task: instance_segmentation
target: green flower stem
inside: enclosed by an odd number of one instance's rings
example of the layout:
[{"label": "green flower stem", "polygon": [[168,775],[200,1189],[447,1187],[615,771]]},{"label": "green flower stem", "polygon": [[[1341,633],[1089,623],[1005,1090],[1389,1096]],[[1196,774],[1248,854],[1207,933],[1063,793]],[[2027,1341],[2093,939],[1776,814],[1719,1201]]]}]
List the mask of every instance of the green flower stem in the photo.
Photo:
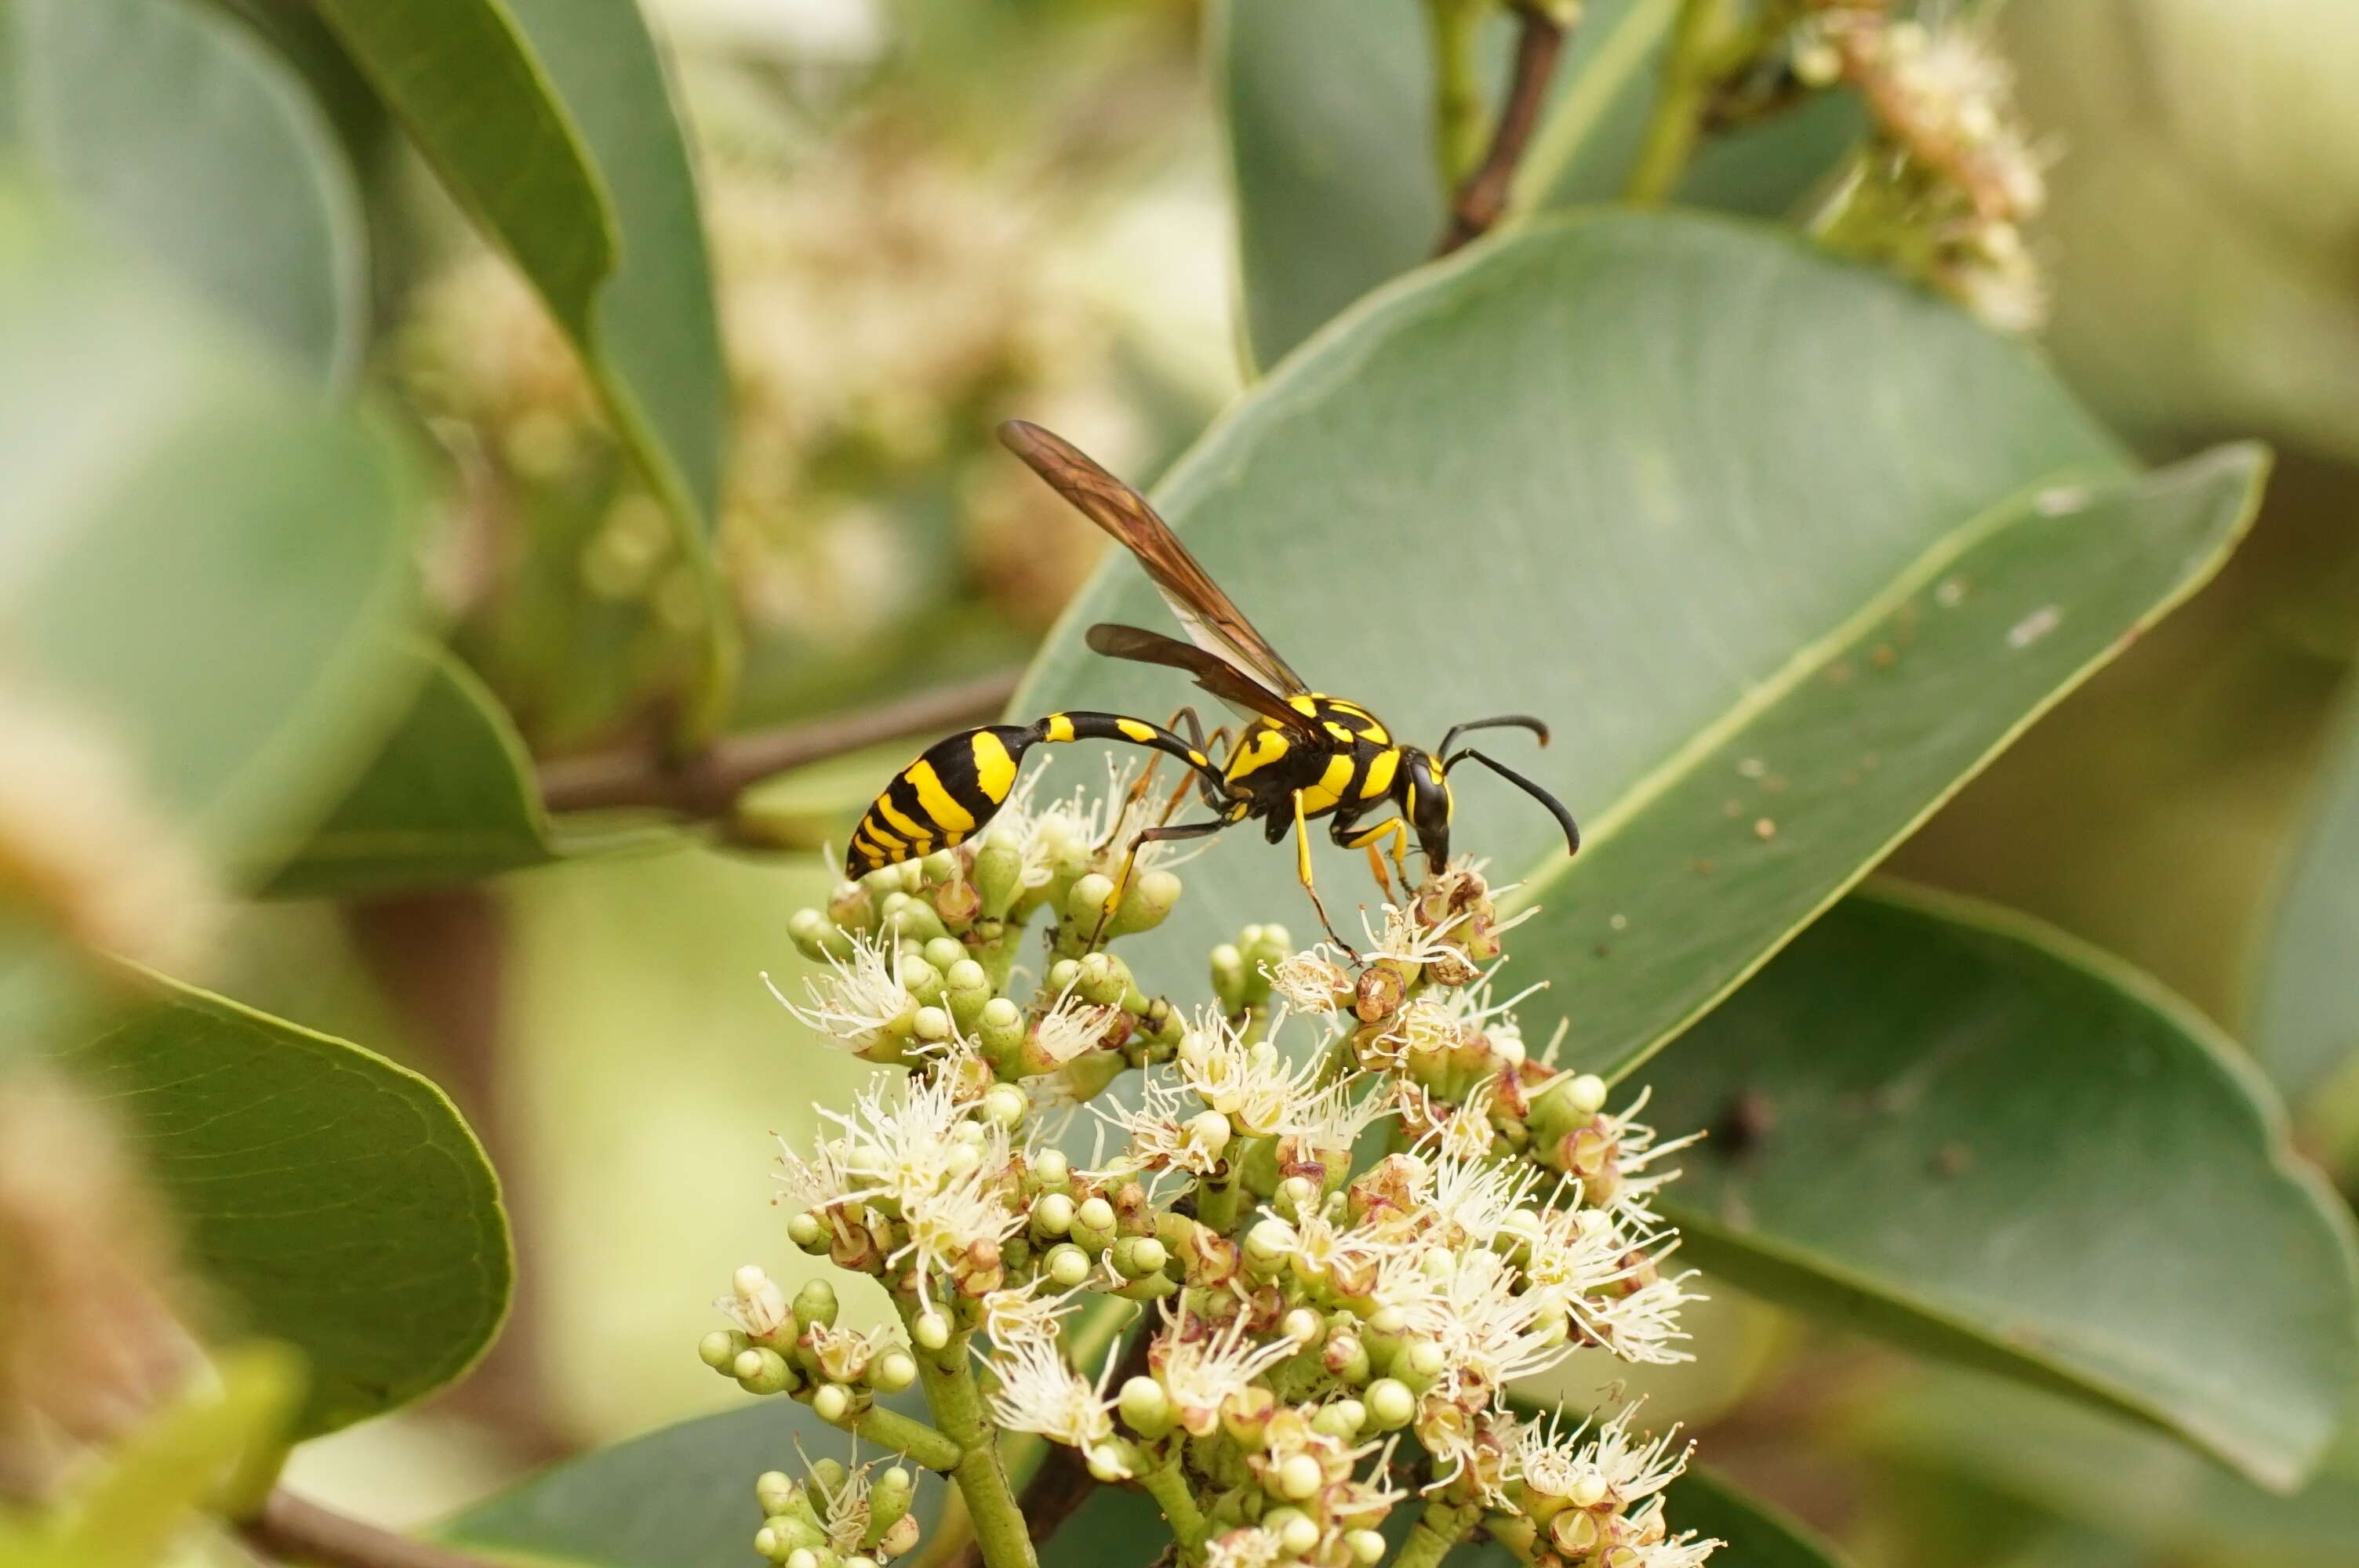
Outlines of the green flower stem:
[{"label": "green flower stem", "polygon": [[920,1381],[941,1433],[961,1453],[949,1471],[961,1494],[986,1568],[1038,1568],[1027,1528],[997,1454],[995,1430],[988,1418],[969,1353],[970,1335],[959,1335],[940,1351],[917,1353]]},{"label": "green flower stem", "polygon": [[1538,1560],[1537,1545],[1538,1530],[1530,1519],[1495,1513],[1483,1521],[1486,1533],[1525,1563],[1536,1563]]},{"label": "green flower stem", "polygon": [[1242,1177],[1243,1164],[1252,1141],[1238,1139],[1232,1148],[1221,1176],[1201,1178],[1197,1186],[1197,1220],[1217,1235],[1227,1238],[1237,1223],[1245,1184]]},{"label": "green flower stem", "polygon": [[1701,136],[1705,105],[1720,59],[1726,52],[1733,24],[1727,0],[1682,0],[1666,59],[1660,92],[1625,188],[1624,198],[1634,205],[1657,206],[1668,200],[1683,175]]},{"label": "green flower stem", "polygon": [[1481,161],[1488,129],[1488,118],[1477,58],[1478,33],[1488,0],[1426,0],[1434,71],[1434,127],[1437,163],[1443,192],[1453,190]]},{"label": "green flower stem", "polygon": [[1171,1458],[1138,1476],[1139,1483],[1161,1509],[1187,1562],[1198,1559],[1209,1533],[1208,1522],[1189,1487],[1175,1444]]},{"label": "green flower stem", "polygon": [[880,1406],[874,1406],[843,1424],[852,1433],[885,1449],[902,1455],[927,1469],[947,1474],[954,1470],[965,1455],[960,1444],[935,1427]]},{"label": "green flower stem", "polygon": [[1428,1503],[1420,1519],[1413,1528],[1393,1563],[1393,1568],[1437,1568],[1448,1552],[1468,1536],[1480,1516],[1479,1506],[1449,1503],[1438,1498]]}]

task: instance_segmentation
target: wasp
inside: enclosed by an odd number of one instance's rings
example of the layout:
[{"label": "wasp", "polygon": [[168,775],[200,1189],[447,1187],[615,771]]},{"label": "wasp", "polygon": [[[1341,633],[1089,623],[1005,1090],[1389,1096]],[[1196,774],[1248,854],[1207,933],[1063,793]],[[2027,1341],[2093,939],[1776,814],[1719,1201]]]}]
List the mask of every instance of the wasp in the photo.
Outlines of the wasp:
[{"label": "wasp", "polygon": [[1151,827],[1134,837],[1116,881],[1117,898],[1144,844],[1201,838],[1256,819],[1272,845],[1295,835],[1298,875],[1331,937],[1336,936],[1313,881],[1309,825],[1325,819],[1334,845],[1365,851],[1378,884],[1389,893],[1386,856],[1407,891],[1406,843],[1412,833],[1430,873],[1448,864],[1452,802],[1448,770],[1472,759],[1539,801],[1557,819],[1571,855],[1580,849],[1580,829],[1569,810],[1539,784],[1459,739],[1484,729],[1525,729],[1546,745],[1548,726],[1530,715],[1501,715],[1456,724],[1432,752],[1400,741],[1366,706],[1312,691],[1212,579],[1144,498],[1060,437],[1023,420],[1002,426],[1001,439],[1036,473],[1137,558],[1189,636],[1186,643],[1144,628],[1099,622],[1086,633],[1087,646],[1105,656],[1177,668],[1233,710],[1244,723],[1223,760],[1211,755],[1227,731],[1205,738],[1192,708],[1181,708],[1166,726],[1107,711],[1063,711],[1026,725],[985,725],[939,741],[902,771],[867,809],[849,843],[845,872],[853,879],[889,864],[960,844],[984,827],[1013,792],[1026,751],[1036,745],[1096,739],[1131,743],[1176,758],[1192,772],[1212,819]]}]

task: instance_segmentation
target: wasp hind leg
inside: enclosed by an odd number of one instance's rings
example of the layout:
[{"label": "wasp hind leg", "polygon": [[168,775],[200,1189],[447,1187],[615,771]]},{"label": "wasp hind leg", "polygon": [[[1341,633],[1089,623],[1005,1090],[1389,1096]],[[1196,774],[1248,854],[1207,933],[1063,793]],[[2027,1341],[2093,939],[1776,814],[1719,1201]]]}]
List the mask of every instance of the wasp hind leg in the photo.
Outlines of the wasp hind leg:
[{"label": "wasp hind leg", "polygon": [[1226,816],[1212,820],[1173,825],[1160,825],[1144,829],[1131,839],[1111,892],[1102,907],[1100,915],[1083,951],[1095,951],[1103,936],[1105,926],[1120,905],[1128,890],[1139,851],[1147,843],[1180,841],[1211,836],[1234,825],[1238,818]]}]

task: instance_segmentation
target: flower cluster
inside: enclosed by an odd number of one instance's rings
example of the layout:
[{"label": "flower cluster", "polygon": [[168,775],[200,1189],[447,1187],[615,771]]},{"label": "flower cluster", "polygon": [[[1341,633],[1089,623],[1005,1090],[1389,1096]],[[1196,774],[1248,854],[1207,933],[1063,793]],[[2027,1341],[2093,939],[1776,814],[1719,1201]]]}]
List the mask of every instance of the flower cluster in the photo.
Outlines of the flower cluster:
[{"label": "flower cluster", "polygon": [[1933,27],[1891,17],[1888,0],[1807,0],[1784,41],[1793,74],[1812,87],[1845,83],[1858,90],[1874,123],[1871,139],[1817,224],[1822,236],[1837,247],[1895,265],[1950,293],[1988,323],[2003,330],[2027,331],[2040,326],[2047,309],[2044,285],[2021,233],[2046,201],[2041,162],[2015,115],[2011,71],[1981,31],[1964,22]]},{"label": "flower cluster", "polygon": [[[1480,1528],[1517,1541],[1536,1563],[1688,1568],[1717,1544],[1669,1532],[1659,1496],[1686,1451],[1632,1433],[1626,1411],[1595,1426],[1535,1420],[1510,1405],[1513,1386],[1587,1349],[1636,1363],[1681,1359],[1679,1311],[1691,1297],[1653,1202],[1669,1150],[1593,1075],[1560,1070],[1527,1050],[1509,1000],[1493,1000],[1507,920],[1473,867],[1438,868],[1369,932],[1365,955],[1295,947],[1282,927],[1251,926],[1211,955],[1213,1003],[1190,1010],[1149,995],[1103,944],[1160,923],[1181,891],[1169,868],[1149,866],[1116,895],[1119,857],[1157,799],[1147,780],[1118,779],[1108,797],[1034,810],[1022,799],[973,844],[876,872],[789,922],[797,944],[830,966],[791,1011],[851,1051],[890,1067],[814,1146],[785,1152],[781,1192],[796,1245],[882,1284],[907,1336],[840,1329],[833,1290],[814,1282],[789,1303],[759,1269],[741,1270],[702,1357],[755,1393],[788,1393],[859,1436],[957,1476],[992,1568],[1028,1561],[1013,1498],[988,1455],[996,1432],[1033,1433],[1073,1451],[1098,1482],[1144,1487],[1171,1523],[1181,1563],[1223,1568],[1374,1564],[1387,1550],[1378,1527],[1412,1497],[1440,1549]],[[845,1551],[852,1533],[766,1508],[765,1552]],[[1082,1164],[1049,1142],[1048,1129],[1082,1105],[1120,1139]],[[1011,989],[1024,931],[1048,911],[1046,971],[1026,995]],[[934,1425],[894,1411],[889,1395],[921,1382]]]}]

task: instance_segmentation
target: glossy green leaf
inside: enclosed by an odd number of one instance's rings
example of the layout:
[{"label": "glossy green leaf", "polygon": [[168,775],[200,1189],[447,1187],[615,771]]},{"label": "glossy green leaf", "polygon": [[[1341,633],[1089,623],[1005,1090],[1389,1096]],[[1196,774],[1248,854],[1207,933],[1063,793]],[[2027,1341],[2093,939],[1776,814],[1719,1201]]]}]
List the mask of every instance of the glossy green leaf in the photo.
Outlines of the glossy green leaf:
[{"label": "glossy green leaf", "polygon": [[184,303],[91,244],[58,232],[46,208],[0,192],[0,361],[11,368],[0,393],[0,455],[8,476],[0,568],[0,613],[9,623],[12,665],[40,699],[68,708],[122,748],[155,808],[187,826],[219,862],[259,868],[290,849],[399,709],[408,666],[393,634],[412,608],[409,538],[423,497],[407,449],[374,419],[324,403]]},{"label": "glossy green leaf", "polygon": [[664,501],[685,524],[688,547],[700,551],[716,519],[727,393],[693,175],[659,57],[635,0],[321,0],[319,8],[458,198],[518,265],[582,351],[615,421]]},{"label": "glossy green leaf", "polygon": [[2299,1098],[2327,1082],[2359,1054],[2359,975],[2352,961],[2359,950],[2359,703],[2351,707],[2321,772],[2311,821],[2283,871],[2283,888],[2261,959],[2249,1034],[2256,1055],[2289,1098]]},{"label": "glossy green leaf", "polygon": [[419,655],[428,669],[409,711],[369,769],[268,887],[277,896],[349,895],[468,881],[545,862],[558,855],[533,778],[531,759],[497,699],[471,671],[445,651],[431,647]]},{"label": "glossy green leaf", "polygon": [[[1212,59],[1226,124],[1237,213],[1245,357],[1248,365],[1271,365],[1363,294],[1427,259],[1442,231],[1445,201],[1432,151],[1430,51],[1423,0],[1223,0]],[[1561,59],[1549,105],[1517,174],[1515,207],[1526,215],[1615,198],[1636,151],[1654,97],[1677,0],[1592,0]],[[1761,126],[1706,144],[1677,194],[1681,202],[1763,216],[1786,213],[1850,146],[1861,122],[1855,102],[1837,93]],[[1504,63],[1512,33],[1502,16],[1485,37],[1492,55]]]},{"label": "glossy green leaf", "polygon": [[[763,1518],[752,1491],[756,1476],[772,1468],[800,1475],[800,1456],[853,1458],[851,1439],[790,1400],[773,1398],[721,1414],[687,1421],[551,1467],[462,1512],[436,1532],[450,1543],[489,1552],[516,1552],[601,1568],[744,1568]],[[938,1476],[919,1470],[915,1510],[926,1534],[919,1553],[931,1547],[947,1489]],[[864,1444],[858,1459],[886,1458]],[[922,1402],[897,1401],[921,1416]]]},{"label": "glossy green leaf", "polygon": [[319,381],[342,382],[356,370],[366,326],[365,224],[356,181],[333,132],[299,78],[244,25],[195,0],[20,0],[10,16],[12,69],[24,142],[38,167],[121,243],[177,277]]},{"label": "glossy green leaf", "polygon": [[2162,1427],[2271,1487],[2290,1488],[2314,1466],[2332,1437],[2359,1366],[2359,1303],[2349,1217],[2311,1170],[2293,1159],[2274,1098],[2213,1027],[2139,974],[2027,919],[1948,897],[1882,888],[1838,906],[1655,1065],[1649,1120],[1667,1129],[1717,1128],[1661,1204],[1693,1262],[1756,1293],[1933,1354],[2055,1390]]},{"label": "glossy green leaf", "polygon": [[512,1275],[507,1232],[495,1177],[473,1135],[445,1096],[428,1080],[365,1050],[157,976],[147,977],[157,1000],[59,1055],[59,1061],[123,1118],[149,1173],[183,1224],[190,1261],[223,1296],[233,1329],[288,1343],[307,1356],[310,1382],[299,1430],[325,1432],[401,1405],[455,1378],[487,1345],[504,1313]]},{"label": "glossy green leaf", "polygon": [[2174,1561],[2331,1562],[2343,1560],[2359,1535],[2359,1429],[2345,1430],[2310,1484],[2291,1497],[2272,1495],[2154,1432],[2091,1408],[1995,1379],[1945,1369],[1913,1380],[1859,1411],[1849,1436],[1872,1453],[1960,1476],[2064,1518],[2171,1552]]},{"label": "glossy green leaf", "polygon": [[[1384,290],[1246,396],[1177,469],[1160,496],[1190,547],[1313,684],[1368,701],[1403,737],[1432,745],[1450,723],[1503,710],[1538,713],[1558,730],[1547,752],[1511,733],[1489,748],[1558,793],[1588,826],[1591,842],[1570,871],[1548,816],[1496,778],[1461,767],[1454,849],[1487,858],[1497,882],[1538,879],[1542,914],[1517,937],[1523,965],[1577,987],[1569,1058],[1607,1071],[1641,1060],[1785,940],[2039,710],[2211,570],[2245,518],[2259,460],[2239,449],[2143,481],[2028,353],[1909,288],[1749,225],[1692,216],[1598,213],[1543,224]],[[1168,672],[1099,660],[1080,644],[1091,621],[1168,622],[1135,565],[1112,559],[1050,639],[1016,708],[1109,708],[1161,717],[1195,693]],[[1190,898],[1140,951],[1192,978],[1206,948],[1247,921],[1310,922],[1288,854],[1264,849],[1248,827],[1189,865]],[[1331,906],[1354,935],[1353,903],[1372,899],[1364,861],[1321,849]]]}]

